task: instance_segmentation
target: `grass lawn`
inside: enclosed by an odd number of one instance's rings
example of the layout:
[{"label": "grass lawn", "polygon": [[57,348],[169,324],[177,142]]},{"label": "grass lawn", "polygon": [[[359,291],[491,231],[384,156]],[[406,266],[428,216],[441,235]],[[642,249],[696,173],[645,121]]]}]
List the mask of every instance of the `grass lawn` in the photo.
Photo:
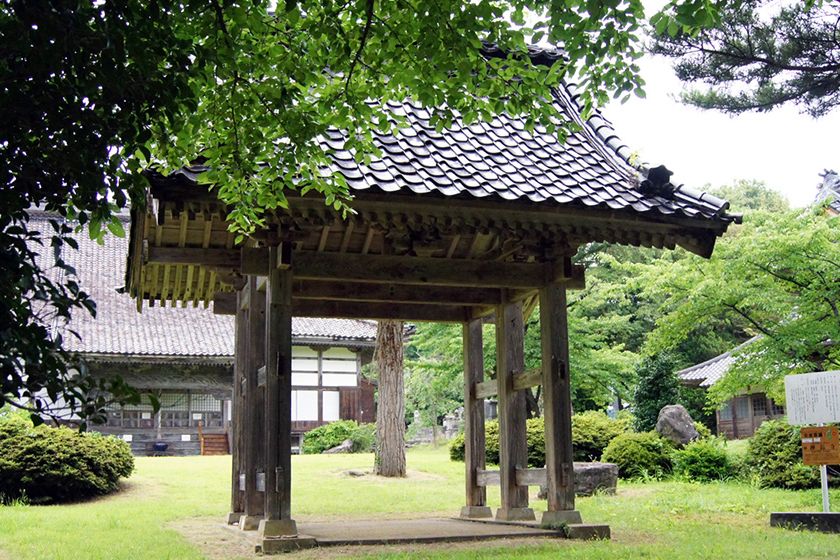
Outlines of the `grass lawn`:
[{"label": "grass lawn", "polygon": [[[611,524],[614,540],[605,543],[535,540],[452,545],[353,548],[296,553],[295,558],[324,558],[338,555],[371,558],[555,558],[561,555],[565,559],[737,559],[840,558],[840,536],[794,532],[768,528],[770,511],[818,510],[820,503],[819,490],[800,492],[757,489],[741,483],[701,485],[673,482],[641,484],[620,483],[618,495],[578,499],[578,506],[585,521]],[[187,522],[220,522],[229,510],[229,457],[194,457],[186,458],[137,458],[137,471],[119,494],[87,503],[59,506],[0,506],[0,556],[3,560],[92,559],[205,559],[204,548],[188,541],[175,529]],[[343,473],[349,469],[370,469],[371,455],[302,456],[293,458],[294,480],[293,509],[297,521],[351,518],[450,516],[458,511],[463,501],[463,464],[449,462],[445,449],[413,449],[408,454],[409,478],[402,480],[380,480],[370,476],[352,478]],[[497,490],[490,488],[492,506],[498,505]],[[533,502],[535,511],[545,510],[545,502]],[[832,494],[834,504],[840,499],[840,491]]]}]

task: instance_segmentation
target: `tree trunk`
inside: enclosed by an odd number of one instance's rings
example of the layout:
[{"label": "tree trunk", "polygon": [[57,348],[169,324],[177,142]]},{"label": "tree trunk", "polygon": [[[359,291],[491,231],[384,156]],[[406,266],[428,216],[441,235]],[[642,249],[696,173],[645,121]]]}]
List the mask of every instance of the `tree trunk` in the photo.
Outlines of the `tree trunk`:
[{"label": "tree trunk", "polygon": [[404,477],[406,473],[405,444],[405,419],[403,360],[403,322],[388,320],[378,322],[376,341],[376,358],[379,376],[379,401],[377,411],[376,434],[375,474],[388,477]]}]

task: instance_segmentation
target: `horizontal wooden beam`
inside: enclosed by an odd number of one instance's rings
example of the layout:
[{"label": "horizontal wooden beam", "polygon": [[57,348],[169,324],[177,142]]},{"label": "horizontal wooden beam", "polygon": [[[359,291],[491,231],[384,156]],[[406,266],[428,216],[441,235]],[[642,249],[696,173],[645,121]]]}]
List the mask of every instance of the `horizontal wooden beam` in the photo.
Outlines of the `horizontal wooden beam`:
[{"label": "horizontal wooden beam", "polygon": [[[541,385],[542,382],[541,371],[537,370],[514,375],[513,380],[513,390],[520,390],[528,389],[535,386]],[[474,393],[474,398],[488,398],[498,395],[498,389],[497,380],[492,379],[475,384]]]},{"label": "horizontal wooden beam", "polygon": [[293,299],[292,306],[292,314],[296,317],[314,317],[337,318],[366,319],[389,319],[410,321],[453,322],[461,323],[467,320],[468,315],[467,308],[456,306],[416,304],[404,304],[334,301],[302,300]]},{"label": "horizontal wooden beam", "polygon": [[[516,484],[519,486],[534,486],[546,484],[546,468],[528,468],[530,469],[516,468]],[[489,486],[500,485],[500,474],[498,470],[478,470],[477,483],[480,486]]]},{"label": "horizontal wooden beam", "polygon": [[496,396],[498,393],[497,384],[497,380],[492,379],[475,384],[474,394],[474,398],[478,399],[482,399]]},{"label": "horizontal wooden beam", "polygon": [[[573,267],[568,259],[547,263],[526,263],[381,255],[299,252],[291,256],[287,243],[281,252],[284,256],[283,266],[289,266],[292,257],[295,278],[299,280],[325,280],[349,282],[408,285],[430,285],[450,287],[534,289],[551,282],[562,281],[579,282],[583,269]],[[243,274],[268,275],[267,250],[262,248],[216,249],[172,247],[149,247],[146,263],[151,264],[173,264],[202,265],[218,269],[229,269]]]},{"label": "horizontal wooden beam", "polygon": [[237,307],[236,309],[237,301],[236,294],[231,292],[217,292],[214,297],[213,304],[213,313],[217,315],[233,315],[236,313]]},{"label": "horizontal wooden beam", "polygon": [[376,284],[359,282],[342,282],[315,280],[294,280],[293,297],[297,299],[312,299],[317,300],[431,304],[438,305],[442,304],[480,306],[497,305],[502,302],[503,294],[502,289],[486,288],[466,288],[442,286],[413,286],[391,283]]},{"label": "horizontal wooden beam", "polygon": [[534,370],[515,375],[513,379],[513,386],[514,390],[522,390],[531,388],[542,384],[542,372],[539,370]]},{"label": "horizontal wooden beam", "polygon": [[562,265],[560,272],[554,264],[523,263],[377,255],[367,255],[328,253],[296,253],[293,265],[295,277],[299,279],[350,281],[362,282],[470,287],[529,288],[538,287],[562,277]]}]

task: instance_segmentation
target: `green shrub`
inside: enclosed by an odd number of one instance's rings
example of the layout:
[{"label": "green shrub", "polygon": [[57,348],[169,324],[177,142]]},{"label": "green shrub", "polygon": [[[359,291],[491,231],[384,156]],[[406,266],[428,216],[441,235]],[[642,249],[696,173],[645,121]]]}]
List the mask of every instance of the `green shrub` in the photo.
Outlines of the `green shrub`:
[{"label": "green shrub", "polygon": [[659,477],[670,469],[670,455],[673,448],[672,444],[654,432],[643,432],[641,433],[625,433],[618,436],[609,443],[602,456],[602,461],[617,464],[619,468],[619,476],[626,478],[649,476]]},{"label": "green shrub", "polygon": [[[499,460],[499,424],[497,420],[488,420],[485,424],[485,456],[487,464],[498,464]],[[465,444],[464,433],[459,434],[450,441],[449,448],[450,459],[454,461],[465,461]]]},{"label": "green shrub", "polygon": [[625,416],[617,420],[609,418],[605,413],[596,411],[588,411],[574,414],[572,418],[572,434],[574,453],[574,460],[579,461],[598,461],[608,444],[616,437],[632,429],[632,417]]},{"label": "green shrub", "polygon": [[[617,436],[629,430],[632,425],[632,417],[614,421],[601,412],[590,411],[573,415],[572,421],[573,443],[575,450],[575,460],[586,461],[597,460],[608,443]],[[532,418],[527,421],[528,461],[530,467],[541,467],[545,465],[544,418]],[[490,420],[485,423],[486,464],[499,464],[499,425],[497,420]],[[452,461],[464,461],[464,434],[459,434],[450,443],[449,452]]]},{"label": "green shrub", "polygon": [[819,473],[817,467],[807,466],[802,463],[800,431],[797,427],[791,426],[781,420],[764,421],[749,441],[744,463],[745,474],[754,478],[760,486],[793,489],[803,489],[819,486]]},{"label": "green shrub", "polygon": [[359,424],[352,420],[342,420],[323,425],[308,432],[304,435],[302,450],[303,454],[318,454],[337,446],[349,438],[353,443],[352,452],[368,452],[372,450],[375,442],[375,424]]},{"label": "green shrub", "polygon": [[706,482],[729,478],[733,473],[733,466],[730,461],[729,457],[720,440],[715,438],[707,438],[691,442],[683,448],[672,453],[673,470],[675,474],[696,482]]},{"label": "green shrub", "polygon": [[32,503],[57,503],[84,499],[111,492],[118,488],[119,478],[130,476],[134,468],[134,460],[128,444],[116,438],[95,433],[81,433],[68,428],[34,427],[29,422],[17,417],[0,420],[0,496],[4,502],[25,499]]},{"label": "green shrub", "polygon": [[700,422],[696,421],[693,423],[695,428],[699,435],[699,440],[703,440],[708,439],[712,437],[712,433],[710,429],[704,424]]},{"label": "green shrub", "polygon": [[358,425],[352,433],[350,438],[353,442],[353,453],[364,453],[371,452],[374,450],[376,439],[376,427],[375,423],[363,423]]}]

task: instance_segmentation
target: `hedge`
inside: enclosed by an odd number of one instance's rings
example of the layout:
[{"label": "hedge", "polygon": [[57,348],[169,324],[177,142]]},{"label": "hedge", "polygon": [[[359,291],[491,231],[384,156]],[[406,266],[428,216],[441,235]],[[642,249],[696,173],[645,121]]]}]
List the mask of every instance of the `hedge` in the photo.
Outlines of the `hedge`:
[{"label": "hedge", "polygon": [[[630,429],[632,425],[632,418],[614,420],[602,412],[590,411],[572,415],[572,433],[575,461],[595,461],[599,459],[603,450],[611,440]],[[528,461],[530,467],[541,467],[545,465],[544,418],[532,418],[527,421]],[[485,422],[486,456],[486,464],[499,464],[499,425],[497,419]],[[450,458],[455,461],[463,461],[465,449],[464,434],[459,434],[450,443]]]}]

